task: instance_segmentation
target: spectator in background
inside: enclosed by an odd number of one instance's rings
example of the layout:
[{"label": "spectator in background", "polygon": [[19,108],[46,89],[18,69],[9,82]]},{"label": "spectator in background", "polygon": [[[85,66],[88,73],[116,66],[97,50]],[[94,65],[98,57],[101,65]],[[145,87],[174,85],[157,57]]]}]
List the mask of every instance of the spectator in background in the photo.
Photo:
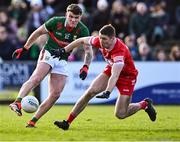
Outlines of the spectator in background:
[{"label": "spectator in background", "polygon": [[30,4],[31,8],[31,11],[28,17],[27,22],[27,26],[28,36],[36,29],[42,25],[45,21],[46,17],[47,19],[46,15],[44,18],[44,14],[42,12],[43,5],[42,0],[32,0]]},{"label": "spectator in background", "polygon": [[128,27],[128,23],[129,19],[128,21],[129,17],[128,12],[126,8],[123,4],[121,0],[115,0],[112,5],[112,7],[110,15],[110,19],[109,23],[111,23],[115,28],[117,32],[116,32],[118,37],[123,38],[127,35]]},{"label": "spectator in background", "polygon": [[81,8],[83,12],[82,19],[81,21],[86,25],[88,26],[86,27],[88,27],[90,32],[92,32],[93,26],[93,20],[91,15],[87,10],[85,5],[84,4],[84,0],[78,0],[78,4]]},{"label": "spectator in background", "polygon": [[157,49],[156,53],[155,54],[155,60],[158,61],[163,62],[168,60],[165,50],[163,48],[161,49]]},{"label": "spectator in background", "polygon": [[[93,52],[94,56],[93,60],[96,61],[104,61],[104,59],[99,49],[97,48],[93,48]],[[99,35],[99,32],[97,31],[93,31],[95,32],[92,32],[91,36],[95,36],[94,37]]]},{"label": "spectator in background", "polygon": [[131,53],[131,55],[134,60],[138,60],[139,55],[137,46],[136,45],[136,40],[134,36],[130,35],[128,36],[126,36],[125,39],[125,43],[129,49]]},{"label": "spectator in background", "polygon": [[12,42],[16,42],[15,39],[16,37],[17,27],[16,23],[11,22],[11,21],[8,16],[7,13],[7,11],[2,9],[1,11],[0,9],[0,25],[4,26],[5,27],[8,34],[8,38],[12,40]]},{"label": "spectator in background", "polygon": [[10,5],[11,1],[12,0],[0,0],[0,6],[2,6],[6,7]]},{"label": "spectator in background", "polygon": [[8,34],[6,28],[6,27],[0,25],[0,56],[2,60],[11,60],[12,58],[11,56],[15,49],[16,49],[16,45],[13,44],[11,40],[12,39],[8,39]]},{"label": "spectator in background", "polygon": [[169,33],[172,32],[168,30],[169,22],[169,16],[168,14],[164,9],[165,2],[159,2],[157,3],[151,8],[152,10],[151,16],[153,20],[154,26],[154,28],[152,36],[152,42],[155,43],[162,41],[165,37],[166,36],[167,36],[169,31]]},{"label": "spectator in background", "polygon": [[174,45],[171,49],[169,56],[171,61],[180,61],[180,47],[178,45]]},{"label": "spectator in background", "polygon": [[17,27],[21,27],[26,21],[27,15],[28,14],[27,7],[26,3],[22,0],[12,0],[11,3],[12,4],[8,7],[8,11],[10,20],[14,22],[17,26]]},{"label": "spectator in background", "polygon": [[98,0],[97,3],[97,8],[94,12],[92,16],[93,18],[93,30],[94,30],[98,31],[102,26],[108,23],[109,19],[108,20],[109,16],[109,5],[107,0]]},{"label": "spectator in background", "polygon": [[45,6],[43,7],[42,12],[41,12],[44,18],[44,20],[47,20],[52,17],[55,13],[55,9],[54,4],[56,1],[57,0],[45,0]]},{"label": "spectator in background", "polygon": [[180,7],[179,5],[176,9],[175,13],[176,15],[175,14],[176,18],[176,32],[175,37],[178,39],[180,39]]},{"label": "spectator in background", "polygon": [[143,2],[139,2],[141,3],[138,3],[136,7],[136,11],[130,18],[129,28],[130,34],[135,35],[136,38],[140,37],[141,35],[145,35],[146,38],[149,39],[151,38],[152,28],[153,30],[152,20],[148,11],[146,4]]},{"label": "spectator in background", "polygon": [[137,39],[138,47],[139,55],[138,60],[141,61],[149,61],[153,60],[152,53],[152,51],[146,40],[145,36],[142,36]]},{"label": "spectator in background", "polygon": [[0,11],[0,25],[5,26],[7,28],[10,26],[9,21],[9,20],[6,10],[2,9]]}]

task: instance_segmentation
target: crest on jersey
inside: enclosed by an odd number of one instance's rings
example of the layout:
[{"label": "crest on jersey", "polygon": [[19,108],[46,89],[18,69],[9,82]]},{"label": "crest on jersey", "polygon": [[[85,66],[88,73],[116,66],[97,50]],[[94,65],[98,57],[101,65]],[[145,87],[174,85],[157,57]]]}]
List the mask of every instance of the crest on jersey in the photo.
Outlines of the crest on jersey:
[{"label": "crest on jersey", "polygon": [[76,34],[79,34],[80,33],[80,29],[79,27],[76,31]]},{"label": "crest on jersey", "polygon": [[73,38],[73,40],[76,40],[77,39],[77,35],[74,35]]},{"label": "crest on jersey", "polygon": [[69,39],[71,34],[69,33],[65,33],[65,37],[63,38],[68,39]]},{"label": "crest on jersey", "polygon": [[58,30],[62,29],[62,23],[60,22],[58,22],[56,26],[57,27],[57,31]]}]

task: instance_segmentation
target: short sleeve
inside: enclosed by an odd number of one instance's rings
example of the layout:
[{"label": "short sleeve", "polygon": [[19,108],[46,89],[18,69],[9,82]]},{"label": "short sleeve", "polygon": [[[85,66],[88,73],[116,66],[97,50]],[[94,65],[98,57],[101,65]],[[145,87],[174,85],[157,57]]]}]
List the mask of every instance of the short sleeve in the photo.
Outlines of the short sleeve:
[{"label": "short sleeve", "polygon": [[56,22],[55,22],[57,18],[55,17],[52,18],[45,22],[45,27],[47,31],[52,31],[54,28],[56,24]]},{"label": "short sleeve", "polygon": [[97,36],[95,37],[91,37],[90,42],[91,45],[95,47],[98,47],[99,45],[99,37]]},{"label": "short sleeve", "polygon": [[119,50],[115,52],[114,52],[111,57],[114,63],[116,63],[120,62],[124,63],[124,62],[126,55],[124,54],[126,54],[125,50]]},{"label": "short sleeve", "polygon": [[86,37],[90,35],[89,31],[87,27],[84,27],[81,32],[80,38],[81,37]]}]

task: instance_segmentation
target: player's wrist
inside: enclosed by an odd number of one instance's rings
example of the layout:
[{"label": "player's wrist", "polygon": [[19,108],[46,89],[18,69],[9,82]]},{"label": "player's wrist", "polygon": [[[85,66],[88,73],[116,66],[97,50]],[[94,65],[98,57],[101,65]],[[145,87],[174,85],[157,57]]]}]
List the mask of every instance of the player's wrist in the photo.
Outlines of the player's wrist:
[{"label": "player's wrist", "polygon": [[85,64],[84,63],[83,68],[85,68],[89,69],[89,66]]},{"label": "player's wrist", "polygon": [[23,47],[24,52],[25,51],[26,51],[30,50],[26,47]]}]

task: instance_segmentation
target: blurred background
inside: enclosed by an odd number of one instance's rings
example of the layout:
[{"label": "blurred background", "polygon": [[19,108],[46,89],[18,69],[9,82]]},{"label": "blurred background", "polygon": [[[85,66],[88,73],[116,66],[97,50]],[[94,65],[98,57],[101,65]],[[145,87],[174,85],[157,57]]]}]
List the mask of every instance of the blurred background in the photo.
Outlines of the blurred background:
[{"label": "blurred background", "polygon": [[[12,60],[11,55],[15,49],[22,48],[27,39],[32,32],[51,17],[56,16],[64,16],[66,8],[70,3],[78,3],[83,10],[82,22],[89,28],[91,35],[97,35],[100,28],[106,24],[112,24],[116,29],[117,37],[121,38],[126,44],[128,46],[132,56],[139,71],[139,81],[135,90],[133,102],[147,96],[148,96],[154,99],[156,104],[180,104],[180,21],[180,1],[176,0],[91,0],[20,0],[1,0],[0,3],[0,103],[8,103],[14,100],[22,83],[27,80],[34,70],[39,53],[46,41],[46,36],[41,36],[31,48],[27,55],[23,57],[20,61],[16,61]],[[98,50],[94,48],[94,59],[87,79],[83,82],[77,77],[84,57],[83,48],[79,48],[73,52],[69,58],[70,78],[63,93],[64,97],[70,97],[68,98],[62,98],[56,103],[74,103],[89,85],[96,75],[102,71],[105,65],[104,60]],[[46,87],[47,83],[46,78],[42,84],[33,90],[32,94],[42,101],[46,96],[48,91]],[[114,96],[107,102],[92,101],[95,103],[114,103],[116,96]],[[71,98],[72,92],[76,92],[77,93],[76,97]],[[141,96],[137,95],[139,92]]]}]

